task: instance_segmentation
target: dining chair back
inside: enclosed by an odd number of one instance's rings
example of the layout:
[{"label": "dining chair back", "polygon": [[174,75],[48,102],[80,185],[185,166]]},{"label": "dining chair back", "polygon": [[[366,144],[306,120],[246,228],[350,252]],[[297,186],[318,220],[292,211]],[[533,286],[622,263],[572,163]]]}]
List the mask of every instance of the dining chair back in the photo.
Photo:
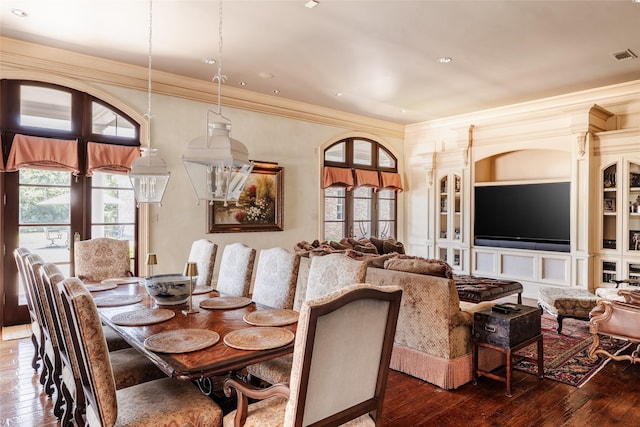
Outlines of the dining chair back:
[{"label": "dining chair back", "polygon": [[213,275],[218,245],[206,239],[201,239],[193,242],[190,251],[188,259],[189,262],[196,262],[198,269],[198,276],[196,282],[196,286],[211,286],[213,281]]},{"label": "dining chair back", "polygon": [[[313,300],[304,302],[301,310],[295,341],[290,385],[278,384],[266,389],[254,387],[232,378],[226,380],[224,384],[225,395],[231,396],[232,388],[237,392],[238,408],[225,416],[224,425],[296,426],[317,425],[340,425],[353,420],[354,425],[381,425],[383,403],[391,355],[402,294],[402,290],[396,286],[383,287],[366,284],[354,284]],[[248,398],[261,399],[265,397],[269,399],[248,405]]]},{"label": "dining chair back", "polygon": [[46,299],[44,284],[42,280],[41,270],[45,262],[38,254],[30,254],[25,257],[25,262],[27,274],[34,296],[34,300],[41,314],[45,351],[44,363],[47,365],[47,377],[44,384],[46,393],[50,396],[55,397],[54,408],[54,414],[58,417],[62,417],[64,400],[61,392],[62,372],[62,366],[59,349],[58,336],[55,330],[56,326],[52,313]]},{"label": "dining chair back", "polygon": [[225,246],[223,251],[216,288],[220,293],[231,296],[239,296],[248,297],[251,284],[256,250],[241,243],[235,243]]},{"label": "dining chair back", "polygon": [[101,237],[82,241],[76,241],[74,245],[74,266],[75,276],[84,281],[95,282],[99,282],[105,279],[131,276],[131,262],[129,252],[129,241]]},{"label": "dining chair back", "polygon": [[311,262],[306,291],[305,300],[311,300],[334,291],[338,290],[347,285],[364,282],[366,274],[366,263],[363,261],[359,261],[340,253],[335,253],[322,256],[315,256],[311,258]]},{"label": "dining chair back", "polygon": [[40,327],[41,321],[39,318],[39,314],[34,303],[30,284],[26,281],[28,280],[24,258],[31,253],[27,248],[19,247],[15,249],[13,253],[20,279],[24,292],[30,317],[31,335],[31,341],[34,347],[34,353],[31,364],[33,369],[37,371],[39,367],[42,355],[41,353],[44,349],[41,344],[43,340],[41,326]]},{"label": "dining chair back", "polygon": [[286,309],[291,309],[293,304],[298,271],[300,263],[300,256],[285,249],[280,247],[261,250],[256,269],[252,298],[254,302],[273,308]]},{"label": "dining chair back", "polygon": [[90,426],[101,426],[110,427],[115,425],[132,426],[171,425],[206,425],[217,426],[221,425],[222,412],[218,406],[189,382],[183,382],[170,378],[159,379],[117,390],[108,350],[102,329],[99,315],[94,300],[80,279],[73,277],[64,280],[58,284],[63,307],[69,327],[86,402],[86,424]]}]

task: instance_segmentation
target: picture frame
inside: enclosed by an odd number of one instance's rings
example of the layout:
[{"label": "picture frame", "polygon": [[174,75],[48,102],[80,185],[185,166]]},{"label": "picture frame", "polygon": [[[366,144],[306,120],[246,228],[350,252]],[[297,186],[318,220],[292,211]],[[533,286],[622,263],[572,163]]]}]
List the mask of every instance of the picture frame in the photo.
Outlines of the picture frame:
[{"label": "picture frame", "polygon": [[629,250],[636,251],[640,251],[640,230],[630,230],[629,233]]},{"label": "picture frame", "polygon": [[273,162],[254,161],[254,167],[246,182],[237,204],[232,201],[225,207],[223,202],[219,201],[207,205],[207,225],[208,233],[283,231],[283,184],[284,168]]}]

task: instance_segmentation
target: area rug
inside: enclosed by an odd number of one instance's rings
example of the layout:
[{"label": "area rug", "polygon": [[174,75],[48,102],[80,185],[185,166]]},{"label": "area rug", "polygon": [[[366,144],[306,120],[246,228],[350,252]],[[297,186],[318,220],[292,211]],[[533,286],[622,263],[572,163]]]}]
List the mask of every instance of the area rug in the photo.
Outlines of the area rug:
[{"label": "area rug", "polygon": [[[595,361],[591,361],[588,357],[588,352],[593,340],[589,331],[589,322],[572,319],[564,319],[562,333],[558,335],[556,318],[547,314],[543,314],[541,323],[544,343],[544,377],[556,381],[577,387],[581,387],[587,382],[611,360],[601,356]],[[600,348],[604,348],[612,354],[618,354],[630,346],[629,342],[601,336],[600,343]],[[537,364],[526,361],[520,361],[513,365],[514,369],[533,374],[537,374]],[[516,353],[529,357],[536,357],[536,346],[532,345]]]}]

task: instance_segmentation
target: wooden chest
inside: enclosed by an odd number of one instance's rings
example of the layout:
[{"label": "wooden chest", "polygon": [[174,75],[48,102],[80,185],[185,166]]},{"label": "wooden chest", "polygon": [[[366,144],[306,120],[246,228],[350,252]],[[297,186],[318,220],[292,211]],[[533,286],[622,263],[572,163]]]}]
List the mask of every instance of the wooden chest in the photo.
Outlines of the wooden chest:
[{"label": "wooden chest", "polygon": [[499,313],[490,309],[476,312],[474,314],[473,339],[478,342],[482,342],[501,347],[510,348],[538,335],[541,333],[541,312],[540,308],[513,304],[509,304],[519,310],[508,313]]}]

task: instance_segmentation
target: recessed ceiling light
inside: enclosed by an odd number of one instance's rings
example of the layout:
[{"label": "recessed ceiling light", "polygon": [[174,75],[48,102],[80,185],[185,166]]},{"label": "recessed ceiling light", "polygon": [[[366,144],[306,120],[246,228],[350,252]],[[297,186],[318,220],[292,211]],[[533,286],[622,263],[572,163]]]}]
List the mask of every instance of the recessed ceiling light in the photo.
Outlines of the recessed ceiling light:
[{"label": "recessed ceiling light", "polygon": [[438,59],[438,62],[444,64],[452,62],[452,58],[450,57],[442,57]]},{"label": "recessed ceiling light", "polygon": [[306,3],[305,2],[305,7],[312,9],[318,6],[319,2],[315,0],[311,0]]},{"label": "recessed ceiling light", "polygon": [[202,62],[206,64],[211,65],[216,63],[216,60],[212,58],[206,58],[202,59]]},{"label": "recessed ceiling light", "polygon": [[14,8],[10,10],[13,15],[20,17],[26,17],[29,15],[24,11],[20,9]]},{"label": "recessed ceiling light", "polygon": [[247,84],[246,82],[242,81],[241,80],[238,84],[240,85],[238,86],[246,86]]},{"label": "recessed ceiling light", "polygon": [[277,95],[278,94],[281,92],[277,89],[275,89],[274,88],[273,93]]},{"label": "recessed ceiling light", "polygon": [[339,97],[343,96],[343,93],[341,92],[335,92],[335,96]]}]

